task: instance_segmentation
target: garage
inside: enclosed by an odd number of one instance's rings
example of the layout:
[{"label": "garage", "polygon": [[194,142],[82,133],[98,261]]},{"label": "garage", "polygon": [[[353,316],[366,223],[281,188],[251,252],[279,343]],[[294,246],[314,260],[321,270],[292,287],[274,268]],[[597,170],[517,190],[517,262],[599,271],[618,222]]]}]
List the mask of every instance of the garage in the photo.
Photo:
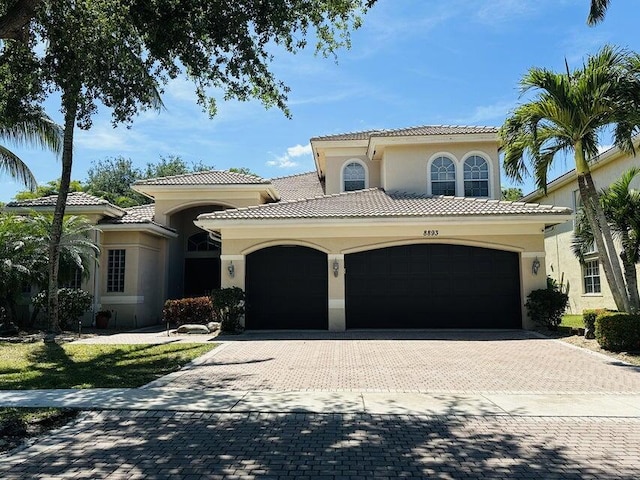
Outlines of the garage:
[{"label": "garage", "polygon": [[308,247],[283,245],[265,248],[246,255],[246,319],[245,324],[247,329],[328,329],[328,277],[327,254]]},{"label": "garage", "polygon": [[418,244],[383,248],[345,255],[346,325],[347,329],[386,328],[481,328],[486,329],[521,328],[521,308],[519,258],[517,253],[469,246],[442,244]]}]

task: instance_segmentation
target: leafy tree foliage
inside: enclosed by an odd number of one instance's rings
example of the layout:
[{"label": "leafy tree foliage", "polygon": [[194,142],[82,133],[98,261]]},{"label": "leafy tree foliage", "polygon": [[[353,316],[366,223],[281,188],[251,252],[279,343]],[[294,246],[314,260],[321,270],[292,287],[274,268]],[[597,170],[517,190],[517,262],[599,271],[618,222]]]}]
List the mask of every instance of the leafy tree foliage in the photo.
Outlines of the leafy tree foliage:
[{"label": "leafy tree foliage", "polygon": [[[60,190],[60,181],[52,180],[43,185],[39,185],[33,192],[28,190],[19,192],[14,196],[15,200],[26,200],[44,197],[44,196],[57,195]],[[80,181],[72,180],[69,186],[69,192],[80,192],[84,191],[84,187]]]},{"label": "leafy tree foliage", "polygon": [[519,181],[532,170],[537,186],[545,192],[547,187],[547,175],[557,153],[564,151],[573,152],[581,200],[597,247],[600,264],[604,271],[618,310],[629,311],[630,303],[612,235],[592,179],[589,162],[598,155],[599,134],[605,128],[613,128],[615,145],[625,152],[634,152],[633,138],[640,126],[640,55],[611,47],[606,45],[576,70],[559,73],[539,68],[531,68],[521,81],[522,92],[535,91],[535,97],[518,106],[502,127],[500,132],[504,146],[504,169],[508,176]]},{"label": "leafy tree foliage", "polygon": [[141,178],[145,179],[178,175],[204,171],[213,170],[216,166],[204,164],[202,161],[194,162],[189,166],[180,156],[175,155],[163,156],[161,154],[159,161],[155,163],[148,163],[144,172]]},{"label": "leafy tree foliage", "polygon": [[508,188],[502,188],[502,199],[509,201],[518,201],[523,197],[523,193],[521,188],[513,187]]},{"label": "leafy tree foliage", "polygon": [[251,170],[250,168],[246,167],[233,167],[228,169],[229,172],[239,173],[241,174],[255,176],[259,177],[261,175],[259,175]]}]

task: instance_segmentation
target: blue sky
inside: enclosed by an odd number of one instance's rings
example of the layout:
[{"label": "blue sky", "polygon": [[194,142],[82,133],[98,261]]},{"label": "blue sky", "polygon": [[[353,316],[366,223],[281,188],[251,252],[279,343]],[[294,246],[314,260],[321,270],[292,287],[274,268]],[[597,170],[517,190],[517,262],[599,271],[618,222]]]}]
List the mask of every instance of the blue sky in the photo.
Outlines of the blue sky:
[{"label": "blue sky", "polygon": [[[352,35],[352,49],[340,51],[338,62],[314,56],[312,50],[293,55],[276,52],[273,69],[291,88],[289,103],[293,118],[288,120],[278,109],[265,110],[259,102],[220,101],[217,116],[211,120],[196,105],[192,87],[186,80],[179,79],[168,84],[164,98],[166,109],[160,113],[146,112],[134,120],[132,128],[110,126],[110,111],[101,107],[90,131],[78,131],[75,144],[73,178],[83,180],[92,161],[118,155],[129,157],[140,167],[157,160],[160,155],[179,155],[188,162],[201,161],[221,169],[244,166],[267,178],[314,170],[308,142],[312,136],[378,128],[396,128],[428,124],[501,125],[509,111],[519,103],[518,81],[531,65],[563,70],[565,57],[571,66],[577,66],[586,55],[608,42],[640,52],[640,36],[637,29],[637,0],[617,0],[613,2],[604,22],[595,28],[586,26],[589,0],[380,0],[365,17],[363,27]],[[14,148],[33,170],[40,183],[59,177],[60,163],[50,153]],[[9,201],[21,187],[4,176],[0,178],[0,201]],[[47,104],[48,113],[57,121],[61,121],[58,103],[52,101]],[[552,176],[556,176],[572,166],[559,159]],[[520,186],[526,193],[533,189],[532,181]],[[511,182],[503,177],[503,186],[511,186]]]}]

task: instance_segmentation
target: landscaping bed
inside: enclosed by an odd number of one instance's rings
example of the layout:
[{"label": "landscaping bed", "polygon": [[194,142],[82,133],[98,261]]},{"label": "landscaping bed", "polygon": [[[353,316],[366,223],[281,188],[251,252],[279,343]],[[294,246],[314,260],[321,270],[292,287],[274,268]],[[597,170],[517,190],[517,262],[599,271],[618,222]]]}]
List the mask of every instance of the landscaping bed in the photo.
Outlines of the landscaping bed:
[{"label": "landscaping bed", "polygon": [[19,446],[28,438],[38,436],[50,430],[61,427],[76,417],[78,412],[72,409],[48,408],[0,408],[0,452],[11,450]]}]

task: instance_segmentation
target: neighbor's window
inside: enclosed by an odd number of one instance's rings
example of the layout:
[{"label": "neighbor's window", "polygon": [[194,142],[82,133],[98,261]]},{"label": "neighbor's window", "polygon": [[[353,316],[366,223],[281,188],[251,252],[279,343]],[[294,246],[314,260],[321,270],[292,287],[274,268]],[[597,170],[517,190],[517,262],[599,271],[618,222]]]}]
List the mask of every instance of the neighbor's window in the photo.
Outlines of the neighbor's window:
[{"label": "neighbor's window", "polygon": [[463,174],[464,172],[464,195],[467,197],[489,197],[489,174],[487,161],[483,158],[477,155],[473,155],[466,159],[464,163]]},{"label": "neighbor's window", "polygon": [[583,267],[584,279],[584,292],[588,294],[589,293],[600,293],[601,289],[599,269],[599,265],[598,260],[592,260],[585,263]]},{"label": "neighbor's window", "polygon": [[343,172],[343,192],[351,191],[360,190],[365,188],[365,170],[364,166],[359,163],[355,162],[351,162],[344,167]]},{"label": "neighbor's window", "polygon": [[107,292],[124,292],[125,266],[125,254],[127,252],[123,249],[114,249],[108,251],[107,280]]},{"label": "neighbor's window", "polygon": [[455,196],[455,188],[456,178],[455,165],[453,161],[447,157],[441,156],[434,160],[431,165],[431,172],[430,176],[431,180],[431,193],[434,195],[442,195]]}]

